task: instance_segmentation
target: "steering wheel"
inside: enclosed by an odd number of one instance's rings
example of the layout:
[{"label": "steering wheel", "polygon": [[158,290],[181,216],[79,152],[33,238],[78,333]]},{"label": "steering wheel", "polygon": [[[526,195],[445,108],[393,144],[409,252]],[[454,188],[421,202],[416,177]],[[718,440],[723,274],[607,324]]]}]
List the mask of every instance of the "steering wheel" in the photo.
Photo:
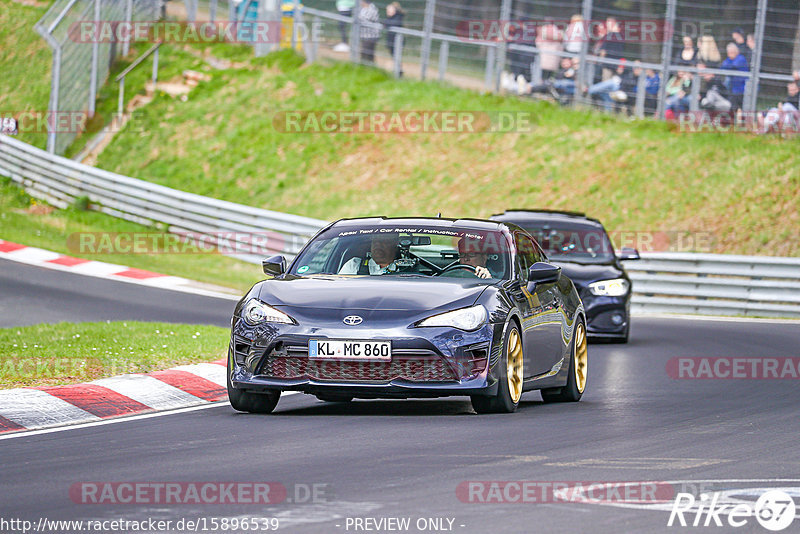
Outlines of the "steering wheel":
[{"label": "steering wheel", "polygon": [[465,269],[470,270],[475,275],[477,271],[477,268],[473,266],[465,264],[458,263],[454,263],[446,267],[439,272],[437,276],[441,275],[452,270],[461,269]]}]

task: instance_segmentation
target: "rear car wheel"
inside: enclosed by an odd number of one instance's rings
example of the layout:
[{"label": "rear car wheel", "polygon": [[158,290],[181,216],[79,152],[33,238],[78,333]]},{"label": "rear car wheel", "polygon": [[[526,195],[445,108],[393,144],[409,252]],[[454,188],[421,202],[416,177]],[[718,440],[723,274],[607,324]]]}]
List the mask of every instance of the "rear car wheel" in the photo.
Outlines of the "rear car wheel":
[{"label": "rear car wheel", "polygon": [[513,323],[509,327],[504,338],[503,353],[500,370],[501,370],[497,393],[493,396],[471,396],[472,408],[478,413],[512,413],[517,409],[522,392],[523,384],[523,358],[522,343],[518,327]]},{"label": "rear car wheel", "polygon": [[585,325],[582,319],[578,320],[573,339],[567,383],[563,388],[552,388],[540,390],[543,399],[545,403],[558,402],[575,402],[580,400],[585,389],[587,381],[588,360],[587,341]]},{"label": "rear car wheel", "polygon": [[279,400],[281,392],[277,390],[270,390],[263,393],[256,393],[234,388],[230,379],[231,363],[229,358],[229,364],[227,374],[227,389],[229,401],[231,405],[235,410],[243,412],[254,413],[267,414],[272,412],[276,406]]}]

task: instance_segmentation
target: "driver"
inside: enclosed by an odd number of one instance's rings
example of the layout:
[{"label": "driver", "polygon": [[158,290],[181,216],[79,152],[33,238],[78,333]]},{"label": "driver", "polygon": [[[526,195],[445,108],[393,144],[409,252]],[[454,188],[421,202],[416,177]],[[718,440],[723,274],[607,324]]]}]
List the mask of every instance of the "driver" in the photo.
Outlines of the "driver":
[{"label": "driver", "polygon": [[488,255],[485,249],[485,244],[469,238],[463,237],[458,241],[459,259],[459,263],[470,266],[475,268],[475,275],[479,278],[492,278],[492,274],[486,266]]},{"label": "driver", "polygon": [[377,234],[373,235],[369,254],[365,258],[355,257],[346,262],[340,269],[338,274],[349,275],[363,274],[378,275],[396,271],[398,267],[394,262],[397,257],[397,253],[399,240],[399,234],[393,232],[391,233]]}]

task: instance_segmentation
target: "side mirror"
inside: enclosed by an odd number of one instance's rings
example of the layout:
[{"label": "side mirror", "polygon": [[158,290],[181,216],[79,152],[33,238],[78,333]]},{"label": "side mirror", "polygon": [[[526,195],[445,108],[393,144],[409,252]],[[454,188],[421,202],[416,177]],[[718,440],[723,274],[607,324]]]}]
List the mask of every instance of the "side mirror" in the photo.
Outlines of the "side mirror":
[{"label": "side mirror", "polygon": [[528,275],[529,283],[550,283],[558,281],[562,268],[545,262],[536,262],[529,268]]},{"label": "side mirror", "polygon": [[286,260],[282,255],[278,255],[262,260],[262,266],[264,274],[271,276],[276,277],[282,274],[286,271]]},{"label": "side mirror", "polygon": [[640,256],[638,250],[634,248],[623,247],[618,255],[618,259],[623,260],[639,260]]}]

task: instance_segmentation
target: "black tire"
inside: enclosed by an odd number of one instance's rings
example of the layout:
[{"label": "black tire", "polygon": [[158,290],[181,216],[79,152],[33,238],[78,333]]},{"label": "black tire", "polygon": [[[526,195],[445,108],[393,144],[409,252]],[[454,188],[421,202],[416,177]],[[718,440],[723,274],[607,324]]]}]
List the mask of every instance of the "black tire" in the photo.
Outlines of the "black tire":
[{"label": "black tire", "polygon": [[347,395],[325,394],[318,394],[314,396],[321,401],[326,402],[333,402],[344,403],[351,402],[355,397]]},{"label": "black tire", "polygon": [[281,392],[278,390],[271,390],[260,393],[256,393],[234,388],[230,379],[231,365],[232,363],[229,357],[227,376],[227,389],[229,401],[232,407],[236,410],[242,412],[265,414],[271,413],[276,406],[279,400]]},{"label": "black tire", "polygon": [[[567,382],[565,386],[560,388],[550,388],[541,390],[542,399],[545,403],[562,402],[576,402],[580,400],[587,384],[586,374],[588,357],[586,353],[587,349],[587,341],[585,325],[582,319],[579,319],[571,345],[569,368]],[[582,360],[583,364],[578,368],[583,374],[583,387],[579,387],[579,382],[576,371],[576,360]],[[581,349],[585,352],[583,358],[576,357]]]},{"label": "black tire", "polygon": [[[500,369],[497,392],[494,396],[484,396],[476,395],[470,397],[473,408],[478,414],[491,413],[512,413],[517,409],[521,395],[522,389],[522,340],[517,325],[512,322],[506,332],[503,342],[503,354],[499,364]],[[519,366],[518,385],[517,393],[512,393],[508,375],[509,344],[515,337],[518,342],[519,352],[517,364]]]}]

